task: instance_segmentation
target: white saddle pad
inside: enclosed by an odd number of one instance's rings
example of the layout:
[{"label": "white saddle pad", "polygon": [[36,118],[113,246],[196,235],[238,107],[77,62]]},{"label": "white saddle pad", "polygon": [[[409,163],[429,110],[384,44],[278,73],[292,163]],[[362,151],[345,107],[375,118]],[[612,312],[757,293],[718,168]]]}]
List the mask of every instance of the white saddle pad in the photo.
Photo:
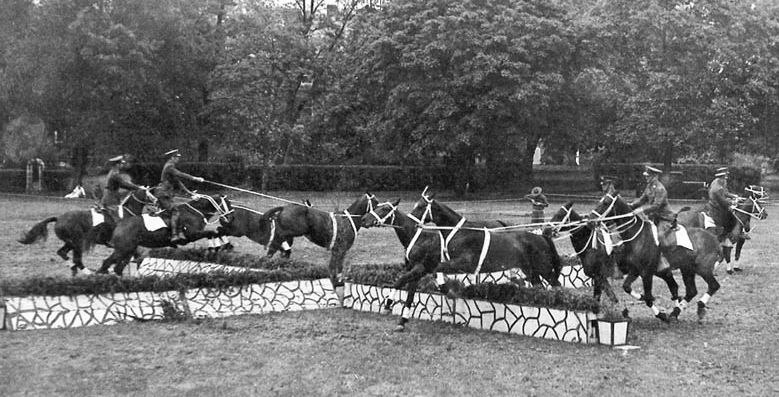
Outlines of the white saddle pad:
[{"label": "white saddle pad", "polygon": [[90,210],[92,217],[92,225],[93,227],[98,225],[104,222],[105,220],[104,215],[98,212],[94,209],[90,209]]},{"label": "white saddle pad", "polygon": [[677,245],[688,249],[693,250],[694,249],[688,233],[684,226],[678,225],[678,230],[676,231],[676,235]]},{"label": "white saddle pad", "polygon": [[167,226],[162,218],[158,216],[153,216],[149,214],[143,214],[142,216],[145,226],[148,231],[155,231],[167,227]]},{"label": "white saddle pad", "polygon": [[713,219],[707,213],[703,212],[700,213],[703,215],[704,221],[704,229],[712,228],[716,227],[716,225]]}]

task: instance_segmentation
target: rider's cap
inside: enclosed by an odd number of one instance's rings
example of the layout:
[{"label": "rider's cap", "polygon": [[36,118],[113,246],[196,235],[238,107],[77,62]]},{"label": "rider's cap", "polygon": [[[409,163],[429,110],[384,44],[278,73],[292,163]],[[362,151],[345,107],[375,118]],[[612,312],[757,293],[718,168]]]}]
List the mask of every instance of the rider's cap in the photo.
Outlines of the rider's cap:
[{"label": "rider's cap", "polygon": [[645,169],[644,173],[645,175],[654,174],[660,174],[663,172],[659,169],[649,165],[645,165]]},{"label": "rider's cap", "polygon": [[542,188],[537,186],[535,187],[533,187],[530,193],[530,195],[536,196],[541,194],[542,192]]},{"label": "rider's cap", "polygon": [[174,149],[164,153],[164,156],[167,157],[180,157],[181,155],[178,149]]},{"label": "rider's cap", "polygon": [[719,167],[721,168],[717,168],[715,175],[717,177],[728,175],[728,168],[726,167]]},{"label": "rider's cap", "polygon": [[617,180],[617,177],[610,175],[601,175],[600,178],[602,184],[614,182]]}]

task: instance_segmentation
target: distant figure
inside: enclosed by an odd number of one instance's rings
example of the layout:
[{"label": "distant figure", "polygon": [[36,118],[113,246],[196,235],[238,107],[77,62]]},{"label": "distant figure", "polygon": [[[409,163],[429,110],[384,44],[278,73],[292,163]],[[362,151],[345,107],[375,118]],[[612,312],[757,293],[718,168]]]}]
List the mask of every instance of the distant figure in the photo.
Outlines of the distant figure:
[{"label": "distant figure", "polygon": [[72,191],[64,196],[66,198],[82,198],[86,197],[86,193],[84,189],[81,185],[76,185]]},{"label": "distant figure", "polygon": [[542,188],[537,186],[531,189],[531,193],[524,197],[531,201],[532,209],[531,219],[531,223],[542,223],[545,221],[544,210],[549,204],[546,197],[542,192]]},{"label": "distant figure", "polygon": [[616,188],[617,178],[613,176],[605,175],[600,176],[600,184],[602,193],[607,194],[614,196],[617,192]]}]

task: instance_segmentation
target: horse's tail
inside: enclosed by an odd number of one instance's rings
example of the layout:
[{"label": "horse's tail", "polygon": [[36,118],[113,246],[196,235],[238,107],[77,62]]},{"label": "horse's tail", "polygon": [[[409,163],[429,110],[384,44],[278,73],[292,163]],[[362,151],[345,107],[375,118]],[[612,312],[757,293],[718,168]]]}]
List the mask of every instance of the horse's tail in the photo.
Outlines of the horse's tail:
[{"label": "horse's tail", "polygon": [[57,217],[51,217],[42,221],[35,225],[19,239],[17,241],[23,244],[31,244],[40,240],[43,239],[45,240],[48,236],[48,223],[57,221]]},{"label": "horse's tail", "polygon": [[548,246],[548,253],[549,253],[553,271],[555,276],[555,280],[559,278],[562,270],[562,262],[560,256],[552,239],[550,235],[544,233],[543,236]]}]

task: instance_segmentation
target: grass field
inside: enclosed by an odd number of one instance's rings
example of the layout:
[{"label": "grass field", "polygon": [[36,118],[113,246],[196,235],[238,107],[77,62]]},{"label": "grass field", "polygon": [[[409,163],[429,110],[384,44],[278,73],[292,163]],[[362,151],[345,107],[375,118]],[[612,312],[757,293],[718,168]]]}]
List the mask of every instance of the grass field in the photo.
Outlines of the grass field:
[{"label": "grass field", "polygon": [[[627,353],[596,345],[580,345],[479,331],[440,323],[412,321],[404,334],[391,332],[397,318],[341,309],[233,317],[221,320],[134,323],[67,330],[0,332],[0,395],[119,395],[386,396],[401,395],[622,396],[643,395],[676,396],[779,395],[779,312],[773,287],[779,282],[776,206],[769,206],[769,218],[756,226],[742,258],[743,274],[728,276],[721,267],[718,272],[722,288],[710,302],[708,316],[699,324],[693,309],[683,313],[678,323],[664,324],[653,318],[651,312],[620,291],[617,296],[628,304],[634,317],[629,342],[641,348]],[[44,244],[24,246],[15,241],[21,233],[40,220],[73,209],[88,208],[89,201],[0,195],[0,278],[18,278],[40,275],[69,277],[67,266],[55,253],[60,243],[52,234]],[[362,229],[346,261],[348,266],[402,261],[402,249],[391,229]],[[438,198],[474,218],[527,222],[528,203],[513,201],[454,202],[443,196]],[[345,209],[360,193],[317,194],[280,192],[278,196],[295,200],[310,197],[315,206],[324,210]],[[317,263],[327,263],[328,252],[298,238],[293,256]],[[244,196],[233,199],[261,211],[280,204],[270,200]],[[379,199],[404,198],[402,210],[409,210],[418,193],[377,193]],[[262,254],[264,248],[245,239],[233,239],[239,252]],[[94,270],[110,251],[100,246],[84,260]],[[655,292],[661,304],[670,309],[667,288],[656,279]],[[561,253],[571,253],[567,240],[558,241]],[[580,202],[575,209],[592,209],[593,203]],[[697,280],[699,290],[706,290],[702,280]]]}]

